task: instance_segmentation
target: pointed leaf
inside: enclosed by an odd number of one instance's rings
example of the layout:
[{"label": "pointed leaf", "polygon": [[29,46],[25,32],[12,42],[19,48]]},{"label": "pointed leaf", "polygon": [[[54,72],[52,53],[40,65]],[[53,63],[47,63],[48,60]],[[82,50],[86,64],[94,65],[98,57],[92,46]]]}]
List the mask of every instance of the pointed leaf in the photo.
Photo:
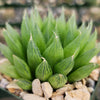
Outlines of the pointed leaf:
[{"label": "pointed leaf", "polygon": [[43,32],[46,42],[49,40],[53,33],[53,32],[55,25],[55,21],[53,15],[51,11],[49,11],[48,17],[45,21],[43,27]]},{"label": "pointed leaf", "polygon": [[92,58],[93,57],[100,52],[100,44],[98,44],[98,46],[80,55],[75,59],[75,65],[74,70],[81,66],[88,64],[89,62]]},{"label": "pointed leaf", "polygon": [[90,64],[83,66],[77,69],[73,72],[68,75],[68,80],[69,82],[73,82],[78,81],[89,76],[91,72],[95,69],[97,65],[95,64]]},{"label": "pointed leaf", "polygon": [[14,64],[17,72],[22,78],[31,80],[32,78],[31,73],[29,67],[24,60],[21,59],[14,55],[13,54]]},{"label": "pointed leaf", "polygon": [[49,48],[50,44],[52,44],[53,40],[54,42],[55,36],[53,33],[51,37],[49,40],[46,45],[47,48],[48,46]]},{"label": "pointed leaf", "polygon": [[49,81],[49,82],[54,89],[57,89],[62,87],[66,84],[67,80],[67,77],[61,74],[55,74],[51,76],[48,81]]},{"label": "pointed leaf", "polygon": [[[74,55],[75,51],[78,50],[79,52],[80,48],[80,43],[81,39],[80,41],[81,34],[77,37],[70,43],[64,48],[64,58],[70,57],[70,56]],[[78,53],[78,52],[77,51],[77,53]],[[77,55],[76,54],[76,56],[77,56]]]},{"label": "pointed leaf", "polygon": [[9,33],[9,31],[8,33],[5,29],[3,32],[3,34],[4,36],[7,43],[7,44],[13,53],[18,56],[25,60],[25,57],[23,48],[21,43],[20,42],[20,41],[14,39]]},{"label": "pointed leaf", "polygon": [[31,37],[28,44],[27,53],[28,64],[29,64],[31,71],[32,72],[34,73],[37,66],[40,64],[42,60],[41,59],[41,55],[39,50],[38,47],[37,47],[32,39],[32,37]]},{"label": "pointed leaf", "polygon": [[30,23],[29,18],[25,10],[24,14],[21,26],[21,37],[22,43],[24,47],[25,50],[27,50],[27,47],[30,36],[30,32],[31,34],[30,30],[29,21]]},{"label": "pointed leaf", "polygon": [[67,27],[66,31],[67,31],[64,41],[64,47],[68,44],[74,39],[75,39],[76,35],[77,37],[76,31],[77,31],[76,18],[74,13],[69,19],[67,23],[67,25],[66,29]]},{"label": "pointed leaf", "polygon": [[13,53],[7,46],[2,44],[1,42],[0,45],[0,50],[3,55],[13,64],[13,55],[12,57]]},{"label": "pointed leaf", "polygon": [[33,9],[32,11],[31,9],[30,20],[30,27],[29,25],[31,33],[33,33],[33,29],[35,24],[37,24],[34,19]]},{"label": "pointed leaf", "polygon": [[53,43],[51,42],[53,42],[55,38],[55,34],[59,35],[57,34],[59,33],[54,32],[53,33],[46,45],[46,47],[51,46],[49,45]]},{"label": "pointed leaf", "polygon": [[87,42],[87,41],[89,38],[92,28],[93,24],[92,21],[91,21],[88,26],[87,29],[83,24],[82,27],[81,26],[80,30],[83,36],[81,37],[80,50],[81,51],[84,47]]},{"label": "pointed leaf", "polygon": [[46,47],[45,41],[41,31],[37,25],[35,25],[33,29],[33,31],[32,36],[35,43],[38,47],[41,52],[42,53],[43,53]]},{"label": "pointed leaf", "polygon": [[20,37],[18,32],[10,25],[7,23],[6,24],[6,28],[11,37],[15,40],[16,40],[16,39],[20,41]]},{"label": "pointed leaf", "polygon": [[37,9],[37,8],[34,9],[34,13],[33,17],[35,21],[39,27],[41,30],[43,26],[42,24],[44,23],[42,23],[42,19]]},{"label": "pointed leaf", "polygon": [[94,48],[96,44],[97,34],[96,30],[90,37],[87,42],[85,46],[82,50],[80,54],[81,54],[89,50]]},{"label": "pointed leaf", "polygon": [[32,88],[32,82],[28,80],[24,79],[18,79],[17,81],[16,79],[16,84],[21,88],[24,90],[31,90]]},{"label": "pointed leaf", "polygon": [[61,61],[64,57],[63,49],[58,36],[56,35],[54,40],[50,46],[44,51],[43,55],[51,66],[53,69],[53,67],[57,62]]},{"label": "pointed leaf", "polygon": [[9,61],[6,59],[4,59],[0,61],[0,72],[12,78],[19,79],[17,78],[21,78],[20,77],[16,71],[15,66],[11,65]]},{"label": "pointed leaf", "polygon": [[52,74],[52,70],[50,66],[46,60],[45,59],[39,64],[41,65],[38,65],[37,69],[36,67],[36,78],[40,79],[42,81],[46,81]]},{"label": "pointed leaf", "polygon": [[54,67],[54,71],[55,73],[59,73],[65,75],[67,75],[72,69],[74,65],[74,63],[73,56],[71,57],[66,58],[60,62],[56,65]]},{"label": "pointed leaf", "polygon": [[64,12],[64,10],[63,10],[60,17],[56,20],[56,25],[55,30],[59,35],[60,38],[63,43],[64,41],[65,35],[67,34],[66,29],[66,22]]}]

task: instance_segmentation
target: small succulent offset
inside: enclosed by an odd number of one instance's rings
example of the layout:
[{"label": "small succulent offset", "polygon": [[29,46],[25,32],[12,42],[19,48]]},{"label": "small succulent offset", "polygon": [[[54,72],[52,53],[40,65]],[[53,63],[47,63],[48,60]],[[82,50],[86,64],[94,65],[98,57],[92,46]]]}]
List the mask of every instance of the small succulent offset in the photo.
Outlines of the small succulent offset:
[{"label": "small succulent offset", "polygon": [[48,81],[52,86],[55,89],[59,88],[63,86],[68,82],[70,83],[81,80],[82,79],[88,76],[91,72],[93,70],[99,66],[96,64],[90,63],[90,61],[100,50],[100,45],[96,45],[97,32],[95,30],[93,34],[91,34],[92,26],[92,21],[91,20],[87,27],[84,22],[80,27],[77,27],[75,15],[74,14],[70,17],[68,21],[66,22],[63,10],[61,16],[55,19],[51,11],[49,11],[48,16],[43,19],[40,17],[39,12],[35,9],[33,14],[33,11],[31,11],[30,18],[25,11],[23,18],[23,20],[21,26],[21,34],[20,34],[7,23],[6,25],[6,29],[4,29],[3,34],[5,38],[6,42],[8,46],[5,45],[0,43],[0,50],[5,57],[10,61],[3,62],[0,66],[0,72],[1,72],[15,79],[17,79],[16,84],[18,84],[22,89],[26,90],[30,90],[31,88],[32,81],[36,78],[40,79],[42,81]]}]

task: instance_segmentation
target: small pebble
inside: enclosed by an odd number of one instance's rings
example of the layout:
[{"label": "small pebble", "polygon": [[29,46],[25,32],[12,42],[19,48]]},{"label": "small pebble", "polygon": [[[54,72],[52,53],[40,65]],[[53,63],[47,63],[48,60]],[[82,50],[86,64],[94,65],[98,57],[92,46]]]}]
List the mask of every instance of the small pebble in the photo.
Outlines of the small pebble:
[{"label": "small pebble", "polygon": [[94,88],[90,87],[88,87],[88,90],[91,94],[94,90]]},{"label": "small pebble", "polygon": [[84,88],[80,89],[74,90],[66,92],[65,93],[67,97],[68,95],[72,97],[71,99],[67,99],[67,98],[64,100],[90,100],[90,94],[87,89],[88,88]]},{"label": "small pebble", "polygon": [[74,100],[76,99],[72,98],[67,92],[65,93],[66,95],[64,100]]},{"label": "small pebble", "polygon": [[23,90],[20,94],[21,98],[22,97],[27,94],[30,94],[28,92],[24,91]]},{"label": "small pebble", "polygon": [[37,95],[33,94],[24,94],[26,95],[22,95],[23,100],[47,100],[43,97],[41,97]]},{"label": "small pebble", "polygon": [[97,61],[97,56],[94,56],[91,60],[90,62],[93,63],[97,63],[98,59]]},{"label": "small pebble", "polygon": [[86,80],[84,79],[82,79],[82,84],[85,85],[86,85]]},{"label": "small pebble", "polygon": [[43,93],[40,81],[39,79],[34,79],[32,83],[32,90],[34,94],[41,96],[43,96]]},{"label": "small pebble", "polygon": [[10,82],[12,81],[12,78],[6,75],[4,75],[2,76]]},{"label": "small pebble", "polygon": [[10,83],[6,86],[6,87],[10,93],[14,94],[18,96],[21,95],[19,94],[23,91],[14,81]]},{"label": "small pebble", "polygon": [[95,85],[95,81],[90,78],[87,78],[86,81],[86,85],[89,87],[93,87],[93,89]]},{"label": "small pebble", "polygon": [[42,88],[45,98],[47,98],[47,99],[51,97],[53,92],[53,89],[49,83],[50,82],[45,82],[43,83],[42,84]]},{"label": "small pebble", "polygon": [[57,91],[53,93],[53,96],[57,95],[61,95],[65,93],[66,91],[70,91],[74,89],[74,85],[72,84],[66,84],[65,86],[56,90]]},{"label": "small pebble", "polygon": [[75,82],[74,84],[75,88],[79,89],[82,88],[83,84],[82,86],[82,82]]},{"label": "small pebble", "polygon": [[66,84],[65,86],[56,90],[56,92],[53,92],[52,97],[58,96],[59,95],[63,95],[66,91],[70,91],[74,89],[75,88],[73,84]]},{"label": "small pebble", "polygon": [[97,59],[97,63],[100,64],[100,56],[98,56]]},{"label": "small pebble", "polygon": [[97,69],[93,70],[89,76],[89,77],[95,81],[98,81],[100,70],[98,67]]},{"label": "small pebble", "polygon": [[53,99],[51,100],[64,100],[64,99],[63,95],[59,95],[51,98]]},{"label": "small pebble", "polygon": [[5,88],[6,88],[6,86],[10,83],[5,79],[3,78],[0,83],[0,87]]}]

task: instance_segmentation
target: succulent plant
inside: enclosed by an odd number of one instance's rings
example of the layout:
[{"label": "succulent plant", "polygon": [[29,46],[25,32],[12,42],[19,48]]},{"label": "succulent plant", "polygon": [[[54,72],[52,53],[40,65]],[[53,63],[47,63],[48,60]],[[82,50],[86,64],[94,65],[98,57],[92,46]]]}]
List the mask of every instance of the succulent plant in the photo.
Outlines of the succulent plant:
[{"label": "succulent plant", "polygon": [[63,10],[61,16],[55,19],[51,11],[49,11],[48,15],[46,18],[42,19],[39,14],[39,12],[35,9],[33,14],[33,11],[31,11],[30,18],[26,12],[24,13],[23,20],[21,26],[21,34],[19,34],[16,30],[12,28],[12,26],[7,23],[6,24],[6,29],[4,29],[3,34],[5,38],[6,42],[8,46],[5,45],[0,43],[0,50],[5,57],[10,61],[3,62],[0,66],[0,72],[1,72],[15,79],[17,79],[17,82],[16,82],[19,86],[25,90],[30,90],[31,88],[31,83],[33,79],[37,78],[41,80],[42,81],[49,81],[53,88],[59,88],[63,86],[67,83],[67,81],[71,83],[77,81],[78,81],[88,76],[91,72],[93,70],[98,67],[98,66],[99,65],[90,63],[90,61],[94,55],[95,56],[100,50],[100,44],[96,45],[97,31],[96,33],[96,29],[93,34],[91,34],[92,28],[92,22],[91,20],[87,26],[86,26],[84,22],[80,27],[77,27],[76,21],[75,14],[72,15],[66,23],[65,17],[64,14]]}]

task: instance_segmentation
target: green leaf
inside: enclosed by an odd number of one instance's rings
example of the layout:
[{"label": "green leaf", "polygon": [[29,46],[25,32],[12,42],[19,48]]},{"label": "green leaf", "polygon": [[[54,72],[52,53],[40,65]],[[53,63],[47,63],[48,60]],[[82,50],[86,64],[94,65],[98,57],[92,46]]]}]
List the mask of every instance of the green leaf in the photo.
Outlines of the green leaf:
[{"label": "green leaf", "polygon": [[98,44],[97,47],[93,48],[94,49],[89,50],[86,52],[80,55],[75,59],[75,63],[74,70],[80,67],[81,66],[88,64],[89,62],[92,58],[93,57],[99,53],[100,51],[100,44]]},{"label": "green leaf", "polygon": [[22,78],[31,80],[32,78],[29,66],[27,65],[25,61],[14,55],[13,54],[14,64],[17,72]]},{"label": "green leaf", "polygon": [[25,57],[23,47],[19,40],[13,38],[11,34],[9,34],[9,31],[8,33],[5,29],[3,32],[3,34],[4,36],[7,44],[9,48],[10,48],[13,53],[19,57],[20,57],[25,60]]},{"label": "green leaf", "polygon": [[53,31],[55,27],[55,21],[53,15],[51,11],[50,10],[47,18],[48,19],[44,19],[43,32],[46,42],[48,42],[48,41],[52,35],[53,33]]},{"label": "green leaf", "polygon": [[46,45],[46,47],[49,47],[51,45],[55,38],[55,34],[57,34],[59,37],[58,33],[54,32],[53,33]]},{"label": "green leaf", "polygon": [[37,66],[42,62],[41,57],[40,51],[39,51],[38,47],[37,47],[32,39],[32,37],[31,37],[28,44],[27,53],[28,64],[29,64],[31,71],[32,72],[34,73]]},{"label": "green leaf", "polygon": [[41,30],[43,26],[43,24],[42,19],[36,7],[34,10],[34,13],[33,17],[36,23],[39,27]]},{"label": "green leaf", "polygon": [[79,34],[76,34],[77,29],[76,18],[74,13],[69,19],[66,26],[66,33],[67,31],[64,41],[64,47],[70,43],[70,41],[71,43],[74,38],[75,40],[75,37]]},{"label": "green leaf", "polygon": [[71,71],[74,66],[74,61],[73,56],[71,57],[66,58],[60,62],[56,65],[54,67],[54,71],[55,73],[59,73],[65,75],[66,75]]},{"label": "green leaf", "polygon": [[64,54],[62,46],[58,36],[56,35],[54,40],[50,46],[44,51],[43,55],[51,66],[53,69],[53,67],[56,63],[60,61],[64,58]]},{"label": "green leaf", "polygon": [[37,25],[35,23],[35,27],[34,25],[32,36],[35,43],[38,47],[41,53],[43,53],[46,47],[46,44],[43,36],[41,31]]},{"label": "green leaf", "polygon": [[35,24],[37,24],[34,19],[33,10],[31,10],[30,19],[30,27],[29,25],[31,33],[33,33],[33,29]]},{"label": "green leaf", "polygon": [[57,89],[63,87],[67,81],[67,77],[61,74],[55,74],[51,76],[48,80],[50,84],[51,84],[54,89]]},{"label": "green leaf", "polygon": [[28,80],[24,79],[18,79],[16,82],[17,85],[24,90],[32,90],[32,82]]},{"label": "green leaf", "polygon": [[82,50],[80,54],[84,53],[89,50],[94,48],[96,44],[97,34],[96,30],[90,37]]},{"label": "green leaf", "polygon": [[49,47],[52,42],[54,41],[55,37],[55,35],[53,33],[50,39],[49,39],[46,45],[46,47]]},{"label": "green leaf", "polygon": [[92,20],[88,25],[88,27],[85,27],[84,22],[83,24],[80,28],[81,34],[82,34],[80,46],[80,52],[82,50],[87,42],[87,39],[88,41],[92,28],[93,24]]},{"label": "green leaf", "polygon": [[20,77],[16,71],[15,66],[11,65],[9,61],[4,59],[0,61],[0,72],[12,78],[19,79],[17,78],[21,78]]},{"label": "green leaf", "polygon": [[41,65],[38,65],[37,69],[36,67],[36,72],[35,75],[36,73],[36,78],[40,79],[42,81],[46,81],[52,74],[52,70],[50,66],[47,61],[43,58],[43,61],[39,64]]},{"label": "green leaf", "polygon": [[30,36],[30,32],[31,34],[30,28],[30,24],[29,26],[30,21],[28,16],[25,10],[24,14],[21,26],[21,37],[22,43],[24,47],[25,50],[27,50],[28,40],[29,42]]},{"label": "green leaf", "polygon": [[0,50],[3,55],[13,64],[13,55],[12,57],[13,53],[7,46],[2,44],[1,42],[0,45]]},{"label": "green leaf", "polygon": [[64,39],[67,33],[66,30],[66,22],[64,12],[64,10],[63,10],[60,17],[58,17],[56,21],[55,32],[57,32],[58,33],[60,38],[63,44],[64,40]]},{"label": "green leaf", "polygon": [[64,58],[70,57],[70,56],[74,55],[74,54],[77,49],[77,52],[75,56],[77,56],[80,49],[80,43],[81,39],[80,41],[81,35],[81,34],[77,37],[70,43],[64,48]]},{"label": "green leaf", "polygon": [[77,69],[73,72],[68,75],[68,80],[70,83],[73,82],[78,81],[89,76],[91,72],[95,69],[97,65],[95,64],[90,64],[83,66]]},{"label": "green leaf", "polygon": [[11,37],[15,40],[16,40],[16,39],[20,41],[20,37],[18,32],[10,25],[7,23],[6,24],[6,28]]}]

